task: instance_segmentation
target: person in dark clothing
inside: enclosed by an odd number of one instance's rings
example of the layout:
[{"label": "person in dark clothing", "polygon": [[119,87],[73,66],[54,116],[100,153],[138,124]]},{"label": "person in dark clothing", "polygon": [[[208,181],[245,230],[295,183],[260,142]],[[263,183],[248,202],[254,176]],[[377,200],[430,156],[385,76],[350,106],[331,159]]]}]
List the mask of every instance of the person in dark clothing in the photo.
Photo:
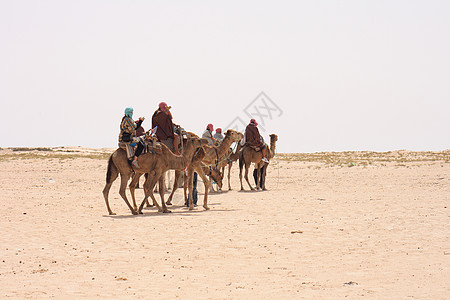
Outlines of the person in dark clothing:
[{"label": "person in dark clothing", "polygon": [[259,131],[257,127],[258,124],[255,119],[251,119],[249,125],[247,125],[244,137],[246,143],[255,148],[259,148],[261,149],[263,158],[262,159],[263,162],[269,163],[268,159],[267,158],[267,149],[266,145],[262,141]]},{"label": "person in dark clothing", "polygon": [[[198,195],[197,194],[197,187],[198,175],[195,171],[193,174],[193,193],[192,191],[193,197],[193,202],[194,206],[197,206]],[[189,193],[188,195],[187,202],[185,204],[188,208],[189,206]]]},{"label": "person in dark clothing", "polygon": [[254,181],[255,179],[255,184],[257,184],[257,180],[259,176],[259,183],[261,190],[263,187],[263,176],[264,168],[266,168],[266,166],[262,166],[261,169],[254,169],[253,173]]},{"label": "person in dark clothing", "polygon": [[170,111],[170,107],[164,102],[161,102],[158,109],[154,113],[152,117],[152,128],[157,127],[156,134],[159,141],[163,143],[171,150],[176,154],[181,155],[178,148],[179,136],[174,131],[174,126],[172,122],[172,115]]},{"label": "person in dark clothing", "polygon": [[[136,127],[136,137],[141,137],[139,136],[145,135],[145,130],[142,125],[138,127]],[[136,125],[138,125],[138,124],[140,121],[141,120],[137,120],[136,122],[135,120]]]}]

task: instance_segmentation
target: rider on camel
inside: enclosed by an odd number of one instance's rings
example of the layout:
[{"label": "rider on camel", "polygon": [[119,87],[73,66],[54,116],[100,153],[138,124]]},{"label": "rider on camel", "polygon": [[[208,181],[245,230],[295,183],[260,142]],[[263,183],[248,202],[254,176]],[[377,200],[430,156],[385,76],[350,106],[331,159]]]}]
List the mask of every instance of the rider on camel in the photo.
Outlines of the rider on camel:
[{"label": "rider on camel", "polygon": [[181,155],[178,148],[179,138],[178,134],[174,133],[174,126],[172,122],[172,115],[170,111],[171,106],[170,108],[165,102],[161,102],[158,109],[154,113],[152,117],[152,128],[155,128],[157,125],[156,135],[159,141],[163,143],[171,150],[177,155]]},{"label": "rider on camel", "polygon": [[[133,108],[128,106],[125,110],[125,114],[122,119],[120,126],[119,143],[127,143],[125,144],[133,143],[136,136],[136,130],[140,128],[143,121],[144,121],[144,117],[140,117],[138,121],[135,122],[132,118],[133,114]],[[132,164],[136,167],[140,167],[137,162],[138,156],[142,153],[143,149],[143,145],[141,143],[137,143],[137,148],[134,155]]]},{"label": "rider on camel", "polygon": [[213,137],[219,142],[223,142],[221,141],[225,138],[224,137],[222,133],[222,129],[221,128],[217,128],[216,131],[216,132]]},{"label": "rider on camel", "polygon": [[258,124],[255,119],[251,119],[249,124],[247,126],[245,132],[244,139],[245,137],[245,142],[254,148],[259,148],[261,149],[263,158],[262,159],[263,162],[269,163],[268,159],[267,158],[267,146],[262,141],[259,131],[257,127]]},{"label": "rider on camel", "polygon": [[216,144],[216,140],[213,136],[212,133],[214,130],[213,124],[208,124],[205,131],[203,132],[202,137],[208,140],[208,145],[211,146],[215,144]]}]

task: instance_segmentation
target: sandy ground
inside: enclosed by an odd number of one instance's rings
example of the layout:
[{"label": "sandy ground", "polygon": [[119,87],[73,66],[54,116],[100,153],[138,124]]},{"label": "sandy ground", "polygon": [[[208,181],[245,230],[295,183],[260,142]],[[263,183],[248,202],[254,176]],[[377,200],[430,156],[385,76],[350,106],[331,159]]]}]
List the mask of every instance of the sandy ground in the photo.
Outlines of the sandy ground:
[{"label": "sandy ground", "polygon": [[[270,164],[267,184],[268,192],[239,192],[238,167],[233,168],[232,191],[212,194],[209,199],[211,210],[206,212],[200,206],[192,212],[184,208],[181,189],[176,192],[171,214],[158,213],[154,208],[146,209],[143,215],[133,216],[118,195],[118,181],[113,185],[110,195],[112,208],[118,215],[108,217],[102,194],[105,178],[108,149],[61,148],[38,151],[15,151],[4,149],[0,151],[0,209],[0,298],[95,298],[224,299],[340,299],[344,298],[399,299],[448,299],[450,292],[450,151],[421,153],[404,151],[374,154],[360,152],[280,155]],[[143,191],[137,190],[138,196],[142,199]]]}]

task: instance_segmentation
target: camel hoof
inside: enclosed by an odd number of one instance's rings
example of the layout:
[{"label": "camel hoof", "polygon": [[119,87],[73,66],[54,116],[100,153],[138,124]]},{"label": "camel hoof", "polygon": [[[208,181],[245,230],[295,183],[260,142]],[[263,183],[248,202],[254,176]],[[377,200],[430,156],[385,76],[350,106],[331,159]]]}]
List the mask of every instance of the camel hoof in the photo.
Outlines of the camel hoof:
[{"label": "camel hoof", "polygon": [[138,215],[139,213],[137,211],[133,210],[132,213],[134,215]]},{"label": "camel hoof", "polygon": [[172,204],[169,200],[168,202],[167,200],[166,205],[172,205]]},{"label": "camel hoof", "polygon": [[140,214],[143,214],[143,212],[141,211],[137,212]]},{"label": "camel hoof", "polygon": [[165,211],[162,212],[164,213],[171,213],[173,212],[169,210],[165,210]]},{"label": "camel hoof", "polygon": [[113,212],[109,212],[109,215],[115,215],[117,214]]},{"label": "camel hoof", "polygon": [[205,206],[203,206],[205,210],[209,210],[210,208],[209,207],[204,205]]},{"label": "camel hoof", "polygon": [[189,206],[189,210],[194,210],[194,206],[192,205],[193,206]]}]

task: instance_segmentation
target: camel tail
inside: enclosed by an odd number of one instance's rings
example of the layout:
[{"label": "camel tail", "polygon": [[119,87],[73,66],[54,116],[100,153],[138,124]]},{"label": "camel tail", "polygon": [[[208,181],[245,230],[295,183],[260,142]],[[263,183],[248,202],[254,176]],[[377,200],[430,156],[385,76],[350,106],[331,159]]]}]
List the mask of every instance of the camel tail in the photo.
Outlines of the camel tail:
[{"label": "camel tail", "polygon": [[117,168],[114,163],[111,155],[108,161],[108,164],[106,178],[106,182],[107,184],[111,182],[112,173],[117,171]]}]

